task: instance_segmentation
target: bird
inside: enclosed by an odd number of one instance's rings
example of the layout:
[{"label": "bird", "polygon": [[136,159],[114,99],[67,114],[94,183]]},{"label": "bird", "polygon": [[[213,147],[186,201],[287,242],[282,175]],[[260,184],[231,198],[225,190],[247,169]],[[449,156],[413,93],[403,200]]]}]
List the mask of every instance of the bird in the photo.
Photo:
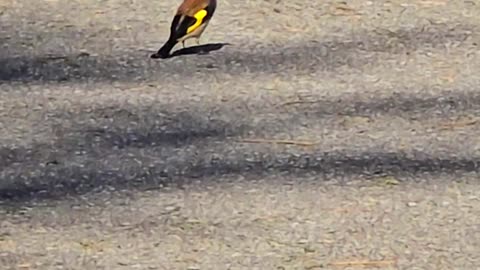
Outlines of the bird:
[{"label": "bird", "polygon": [[185,49],[185,42],[187,39],[194,38],[196,39],[196,44],[200,45],[200,37],[208,25],[217,7],[217,0],[184,0],[177,10],[170,27],[170,35],[168,39],[160,49],[156,53],[151,55],[151,58],[165,58],[169,57],[171,51],[175,45],[181,42]]}]

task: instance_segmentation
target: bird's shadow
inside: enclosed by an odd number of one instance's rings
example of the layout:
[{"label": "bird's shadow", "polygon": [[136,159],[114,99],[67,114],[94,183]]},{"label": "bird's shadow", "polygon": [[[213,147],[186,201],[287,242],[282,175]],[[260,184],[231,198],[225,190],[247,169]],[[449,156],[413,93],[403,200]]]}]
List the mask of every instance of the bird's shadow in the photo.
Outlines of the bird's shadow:
[{"label": "bird's shadow", "polygon": [[[167,57],[165,58],[171,58],[183,55],[190,55],[194,54],[198,55],[207,54],[213,51],[215,51],[219,50],[225,46],[228,45],[232,45],[229,43],[210,43],[208,44],[200,45],[183,48],[173,52]],[[151,58],[158,58],[156,53],[151,55]]]}]

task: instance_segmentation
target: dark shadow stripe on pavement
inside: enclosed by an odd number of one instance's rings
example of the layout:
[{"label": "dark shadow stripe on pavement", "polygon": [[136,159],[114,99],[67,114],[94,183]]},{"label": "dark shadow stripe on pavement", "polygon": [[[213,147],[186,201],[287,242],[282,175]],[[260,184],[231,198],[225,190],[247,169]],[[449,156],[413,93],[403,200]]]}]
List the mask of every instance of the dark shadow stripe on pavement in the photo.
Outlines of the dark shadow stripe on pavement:
[{"label": "dark shadow stripe on pavement", "polygon": [[335,38],[331,40],[307,40],[296,45],[288,44],[277,47],[267,46],[249,47],[245,48],[232,44],[208,55],[186,55],[162,60],[149,58],[151,53],[131,52],[119,55],[109,55],[91,56],[85,53],[71,55],[49,56],[22,56],[0,55],[0,83],[15,81],[30,82],[35,81],[56,82],[75,81],[139,81],[150,80],[161,81],[174,74],[189,76],[196,73],[227,73],[233,75],[242,75],[246,73],[265,73],[274,74],[282,72],[306,74],[321,70],[326,71],[334,71],[341,67],[360,69],[367,65],[374,65],[382,54],[404,54],[424,48],[444,48],[445,44],[453,42],[460,43],[467,41],[474,31],[474,27],[461,25],[450,28],[440,25],[433,25],[428,27],[401,29],[395,32],[385,30],[374,33],[358,33],[341,39]]},{"label": "dark shadow stripe on pavement", "polygon": [[427,156],[422,153],[413,154],[403,153],[368,152],[357,153],[341,152],[321,152],[300,154],[282,153],[277,155],[255,152],[248,153],[242,152],[233,157],[223,154],[217,155],[215,159],[209,158],[195,158],[163,164],[157,162],[150,163],[137,161],[132,157],[126,155],[117,157],[122,159],[123,165],[117,169],[110,168],[100,161],[90,161],[80,165],[64,166],[48,166],[19,170],[9,173],[2,173],[0,189],[0,201],[25,202],[38,199],[61,199],[67,196],[76,196],[95,191],[100,191],[108,187],[112,187],[117,190],[158,188],[167,185],[179,185],[187,183],[191,180],[200,178],[205,182],[225,175],[264,176],[279,174],[300,177],[305,174],[318,177],[318,182],[334,177],[386,175],[400,177],[418,177],[426,174],[433,175],[469,173],[478,173],[478,164],[480,157],[469,159],[464,159],[453,157],[437,157]]}]

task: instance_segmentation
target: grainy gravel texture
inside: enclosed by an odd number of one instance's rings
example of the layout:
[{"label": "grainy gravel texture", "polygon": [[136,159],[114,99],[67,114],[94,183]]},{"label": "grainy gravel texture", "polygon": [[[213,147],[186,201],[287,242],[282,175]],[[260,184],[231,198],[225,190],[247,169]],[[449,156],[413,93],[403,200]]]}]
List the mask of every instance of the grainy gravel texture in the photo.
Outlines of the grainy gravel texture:
[{"label": "grainy gravel texture", "polygon": [[213,49],[209,54],[192,54],[198,47],[180,51],[186,54],[159,61],[148,58],[167,38],[171,17],[179,1],[115,0],[64,1],[60,0],[0,0],[0,269],[456,269],[480,269],[480,190],[479,186],[480,130],[480,1],[408,0],[374,1],[239,0],[220,1],[215,16],[201,39],[203,49]]}]

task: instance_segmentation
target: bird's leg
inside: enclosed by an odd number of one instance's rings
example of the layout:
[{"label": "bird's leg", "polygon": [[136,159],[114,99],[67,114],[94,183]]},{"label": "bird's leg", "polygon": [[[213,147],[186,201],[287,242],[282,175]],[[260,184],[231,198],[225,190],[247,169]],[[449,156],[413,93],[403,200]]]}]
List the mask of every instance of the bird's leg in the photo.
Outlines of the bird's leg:
[{"label": "bird's leg", "polygon": [[196,38],[196,44],[199,45],[200,45],[200,38],[198,38],[200,37]]},{"label": "bird's leg", "polygon": [[183,40],[182,43],[183,48],[185,48],[185,40]]}]

